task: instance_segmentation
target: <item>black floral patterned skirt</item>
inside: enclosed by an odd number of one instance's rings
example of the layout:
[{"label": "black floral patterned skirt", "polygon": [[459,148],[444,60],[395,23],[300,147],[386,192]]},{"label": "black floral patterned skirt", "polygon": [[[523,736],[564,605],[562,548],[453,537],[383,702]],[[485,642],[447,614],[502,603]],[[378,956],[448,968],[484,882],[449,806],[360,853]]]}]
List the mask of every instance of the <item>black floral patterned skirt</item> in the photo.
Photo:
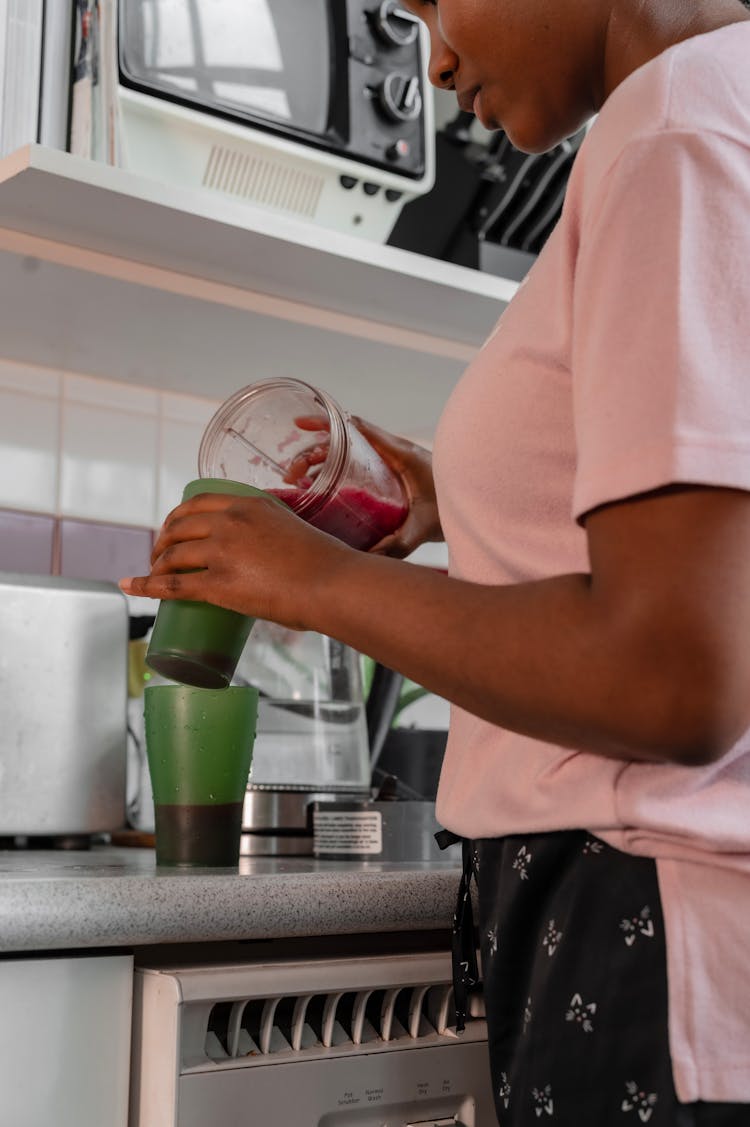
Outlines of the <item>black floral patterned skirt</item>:
[{"label": "black floral patterned skirt", "polygon": [[585,832],[564,832],[479,840],[465,847],[466,867],[477,880],[482,971],[496,1109],[500,1127],[521,1127],[546,1123],[556,1127],[750,1127],[750,1104],[679,1104],[674,1090],[667,1033],[667,991],[665,942],[655,862],[621,853]]}]

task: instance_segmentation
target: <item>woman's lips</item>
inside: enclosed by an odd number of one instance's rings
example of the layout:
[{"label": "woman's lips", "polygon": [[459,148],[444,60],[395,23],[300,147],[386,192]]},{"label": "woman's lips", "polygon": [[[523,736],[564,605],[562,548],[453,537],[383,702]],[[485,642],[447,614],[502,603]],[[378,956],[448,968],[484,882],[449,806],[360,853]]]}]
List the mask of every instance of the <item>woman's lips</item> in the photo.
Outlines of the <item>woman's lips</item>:
[{"label": "woman's lips", "polygon": [[483,120],[482,115],[481,88],[478,88],[474,95],[473,99],[472,112],[482,125],[486,127],[486,122]]},{"label": "woman's lips", "polygon": [[459,107],[462,111],[471,113],[475,112],[473,108],[476,98],[480,88],[476,87],[459,94],[457,99],[458,101]]}]

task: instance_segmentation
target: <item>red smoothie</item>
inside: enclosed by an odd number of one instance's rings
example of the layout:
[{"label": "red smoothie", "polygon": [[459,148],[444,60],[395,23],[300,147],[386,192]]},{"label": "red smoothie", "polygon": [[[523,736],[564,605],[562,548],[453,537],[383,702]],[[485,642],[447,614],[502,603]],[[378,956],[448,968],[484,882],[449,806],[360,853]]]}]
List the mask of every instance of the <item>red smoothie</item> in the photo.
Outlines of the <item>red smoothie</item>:
[{"label": "red smoothie", "polygon": [[[399,504],[376,497],[361,489],[345,486],[312,514],[308,523],[338,538],[353,548],[368,550],[385,536],[395,531],[404,522],[408,510],[406,504]],[[307,491],[291,487],[267,490],[297,512],[307,496]]]}]

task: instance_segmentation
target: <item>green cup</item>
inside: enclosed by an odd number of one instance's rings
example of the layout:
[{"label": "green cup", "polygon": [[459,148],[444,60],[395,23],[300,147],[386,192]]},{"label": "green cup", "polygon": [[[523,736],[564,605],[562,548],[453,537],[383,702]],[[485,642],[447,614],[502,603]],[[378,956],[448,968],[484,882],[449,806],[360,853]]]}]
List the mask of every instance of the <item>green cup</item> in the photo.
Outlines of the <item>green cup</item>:
[{"label": "green cup", "polygon": [[244,797],[251,764],[257,717],[258,690],[248,686],[235,686],[220,690],[207,690],[185,685],[147,685],[144,694],[146,747],[154,799],[157,864],[164,866],[203,867],[238,866]]},{"label": "green cup", "polygon": [[[149,667],[168,679],[188,685],[211,689],[225,689],[231,681],[255,620],[237,612],[202,602],[182,600],[165,600],[160,603],[145,660]],[[202,493],[216,493],[271,496],[263,491],[243,483],[228,480],[205,478],[190,482],[184,489],[183,501]],[[280,504],[284,503],[273,497]]]}]

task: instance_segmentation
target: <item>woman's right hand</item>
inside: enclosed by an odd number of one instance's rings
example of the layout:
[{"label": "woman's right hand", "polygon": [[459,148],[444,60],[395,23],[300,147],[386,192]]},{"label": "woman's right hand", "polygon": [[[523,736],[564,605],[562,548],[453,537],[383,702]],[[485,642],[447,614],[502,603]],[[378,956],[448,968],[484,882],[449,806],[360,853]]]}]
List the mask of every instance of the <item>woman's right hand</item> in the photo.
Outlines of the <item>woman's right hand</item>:
[{"label": "woman's right hand", "polygon": [[443,541],[443,535],[438,512],[430,451],[405,439],[393,435],[357,417],[353,417],[352,421],[368,441],[399,478],[408,500],[409,510],[404,523],[393,533],[384,538],[372,548],[371,552],[397,558],[404,558],[422,544],[429,541]]}]

